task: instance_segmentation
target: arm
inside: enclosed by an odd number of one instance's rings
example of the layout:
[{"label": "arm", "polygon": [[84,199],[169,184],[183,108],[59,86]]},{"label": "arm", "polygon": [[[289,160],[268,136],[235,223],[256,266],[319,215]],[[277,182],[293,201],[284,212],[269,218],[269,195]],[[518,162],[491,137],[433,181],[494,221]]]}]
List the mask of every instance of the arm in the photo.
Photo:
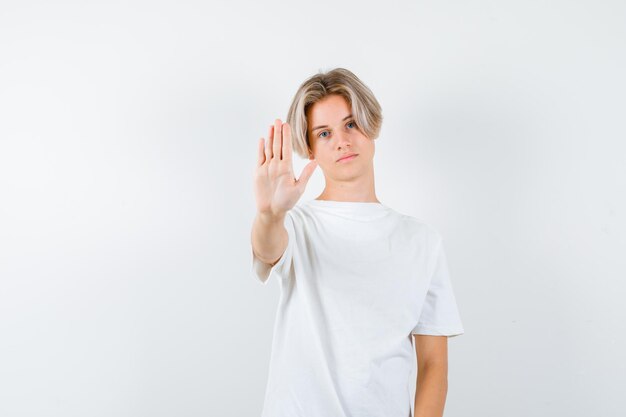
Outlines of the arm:
[{"label": "arm", "polygon": [[284,215],[274,216],[261,213],[257,213],[253,225],[251,235],[251,242],[253,251],[260,260],[272,266],[277,262],[285,251],[288,243],[288,233],[284,226]]},{"label": "arm", "polygon": [[257,164],[254,173],[254,187],[257,212],[251,232],[251,240],[253,253],[262,261],[272,266],[279,261],[288,244],[288,233],[284,226],[284,222],[287,211],[292,209],[302,194],[309,179],[317,165],[316,161],[310,162],[303,170],[300,179],[296,180],[293,173],[292,160],[291,127],[276,118],[274,125],[270,126],[267,143],[262,137],[258,143]]},{"label": "arm", "polygon": [[447,375],[448,371],[447,336],[441,336],[421,335],[415,334],[415,344],[418,366],[418,371],[414,413],[414,417],[442,417],[447,393],[448,386]]}]

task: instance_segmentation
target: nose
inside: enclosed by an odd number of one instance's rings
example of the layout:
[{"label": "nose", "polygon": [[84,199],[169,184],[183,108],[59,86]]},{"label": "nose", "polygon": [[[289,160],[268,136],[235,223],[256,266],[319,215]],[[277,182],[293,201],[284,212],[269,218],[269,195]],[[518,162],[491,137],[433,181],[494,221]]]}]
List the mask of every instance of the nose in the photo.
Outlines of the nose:
[{"label": "nose", "polygon": [[337,148],[340,149],[345,149],[351,146],[350,141],[350,137],[349,133],[345,132],[338,132],[336,136],[337,136]]}]

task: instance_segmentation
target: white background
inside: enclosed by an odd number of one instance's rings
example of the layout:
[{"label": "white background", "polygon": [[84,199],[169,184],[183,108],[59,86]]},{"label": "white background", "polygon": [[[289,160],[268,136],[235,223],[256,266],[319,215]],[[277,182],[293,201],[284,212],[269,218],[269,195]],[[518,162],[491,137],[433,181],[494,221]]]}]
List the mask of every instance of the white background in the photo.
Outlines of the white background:
[{"label": "white background", "polygon": [[[442,232],[465,334],[449,341],[449,388],[445,416],[623,416],[626,412],[625,324],[626,216],[626,3],[619,1],[468,1],[310,2],[162,1],[3,1],[0,5],[0,416],[258,416],[262,407],[278,290],[277,282],[262,286],[251,275],[250,229],[255,212],[252,182],[258,141],[276,117],[284,120],[293,94],[302,81],[320,70],[348,67],[371,88],[383,107],[384,123],[376,148],[376,192],[383,204],[427,221]],[[319,167],[302,198],[316,198],[324,186]],[[295,160],[296,176],[308,161]]]}]

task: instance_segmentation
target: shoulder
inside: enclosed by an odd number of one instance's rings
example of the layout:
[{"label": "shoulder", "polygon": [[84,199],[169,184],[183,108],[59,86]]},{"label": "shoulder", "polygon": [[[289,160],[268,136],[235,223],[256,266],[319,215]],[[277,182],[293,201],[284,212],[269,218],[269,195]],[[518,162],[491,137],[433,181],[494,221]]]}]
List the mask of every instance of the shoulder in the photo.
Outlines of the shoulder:
[{"label": "shoulder", "polygon": [[438,229],[428,222],[420,218],[405,214],[398,213],[399,219],[400,224],[405,227],[413,233],[423,237],[429,241],[436,244],[442,240],[442,236]]}]

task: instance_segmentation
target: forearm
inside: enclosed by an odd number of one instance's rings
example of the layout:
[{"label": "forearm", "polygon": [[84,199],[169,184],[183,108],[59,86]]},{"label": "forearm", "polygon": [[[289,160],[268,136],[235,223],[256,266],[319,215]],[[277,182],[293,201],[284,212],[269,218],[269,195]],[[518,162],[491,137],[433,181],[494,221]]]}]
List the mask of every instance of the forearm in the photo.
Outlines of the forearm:
[{"label": "forearm", "polygon": [[434,364],[426,366],[419,370],[418,374],[415,401],[414,417],[442,417],[447,394],[448,383],[447,382],[447,369],[443,366]]},{"label": "forearm", "polygon": [[284,215],[280,216],[270,216],[257,213],[253,225],[251,235],[251,241],[254,252],[259,259],[269,264],[275,261],[281,256],[285,249],[288,237],[287,232],[284,226]]}]

